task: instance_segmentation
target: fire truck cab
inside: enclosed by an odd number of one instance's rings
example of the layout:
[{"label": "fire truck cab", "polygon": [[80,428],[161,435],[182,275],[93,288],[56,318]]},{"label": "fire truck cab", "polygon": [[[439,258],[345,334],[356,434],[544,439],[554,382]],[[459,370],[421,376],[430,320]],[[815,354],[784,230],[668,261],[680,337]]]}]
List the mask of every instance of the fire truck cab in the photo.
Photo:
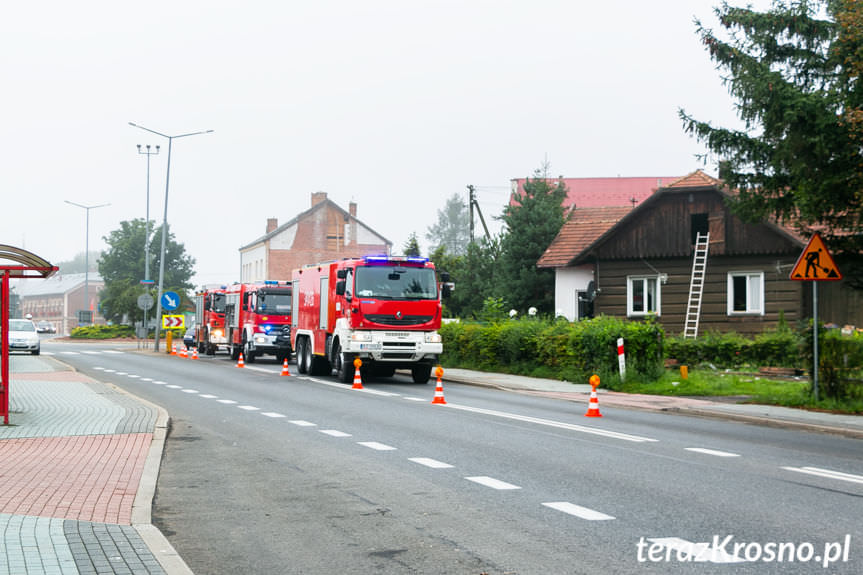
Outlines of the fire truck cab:
[{"label": "fire truck cab", "polygon": [[275,355],[280,364],[291,355],[291,341],[290,336],[292,288],[289,282],[267,281],[262,283],[248,284],[235,284],[227,288],[225,294],[225,320],[227,343],[232,359],[236,360],[242,352],[245,362],[252,363],[256,358],[266,354]]},{"label": "fire truck cab", "polygon": [[224,348],[227,343],[225,328],[225,287],[202,290],[196,294],[195,299],[196,314],[195,319],[195,344],[199,352],[208,355],[214,355],[219,348]]},{"label": "fire truck cab", "polygon": [[334,369],[342,382],[350,382],[354,374],[354,359],[361,358],[363,373],[390,376],[398,369],[409,369],[415,382],[426,383],[443,350],[439,332],[442,312],[439,287],[434,265],[425,258],[370,256],[310,266],[295,270],[292,277],[294,290],[292,336],[299,372],[326,375]]}]

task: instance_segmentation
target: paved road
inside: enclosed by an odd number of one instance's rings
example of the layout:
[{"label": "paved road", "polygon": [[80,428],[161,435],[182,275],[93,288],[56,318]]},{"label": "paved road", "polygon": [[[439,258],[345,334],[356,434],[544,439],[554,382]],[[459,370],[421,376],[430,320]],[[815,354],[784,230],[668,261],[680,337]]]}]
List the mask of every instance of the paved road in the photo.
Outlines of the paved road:
[{"label": "paved road", "polygon": [[[571,573],[714,572],[718,569],[757,573],[863,573],[863,528],[859,519],[863,494],[863,449],[859,440],[694,418],[603,408],[604,419],[588,419],[571,403],[461,385],[446,386],[446,406],[431,405],[434,385],[368,382],[363,393],[326,378],[279,377],[280,366],[261,362],[241,370],[224,358],[193,360],[130,353],[119,355],[77,346],[57,346],[62,360],[167,408],[173,419],[153,517],[195,573],[408,573]],[[768,560],[781,542],[785,555],[782,564]],[[699,556],[696,565],[678,559]],[[734,553],[734,543],[748,544]]]}]

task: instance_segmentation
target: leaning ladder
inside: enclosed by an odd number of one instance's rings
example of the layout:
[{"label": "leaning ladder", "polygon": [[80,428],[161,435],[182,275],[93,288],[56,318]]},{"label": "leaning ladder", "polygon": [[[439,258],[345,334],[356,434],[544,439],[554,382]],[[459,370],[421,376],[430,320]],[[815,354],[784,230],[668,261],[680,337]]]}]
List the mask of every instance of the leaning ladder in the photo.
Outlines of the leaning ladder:
[{"label": "leaning ladder", "polygon": [[702,234],[698,232],[696,238],[690,286],[685,323],[684,338],[697,338],[703,291],[706,273],[708,248],[709,244],[709,233]]}]

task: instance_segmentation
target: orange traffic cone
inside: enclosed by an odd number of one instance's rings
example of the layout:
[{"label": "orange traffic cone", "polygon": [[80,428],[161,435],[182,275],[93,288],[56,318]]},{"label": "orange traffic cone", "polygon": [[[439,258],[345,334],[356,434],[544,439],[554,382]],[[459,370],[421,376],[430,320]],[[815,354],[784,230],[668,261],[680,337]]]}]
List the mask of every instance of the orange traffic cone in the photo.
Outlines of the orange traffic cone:
[{"label": "orange traffic cone", "polygon": [[438,366],[435,371],[435,374],[437,378],[435,393],[434,397],[431,403],[434,404],[446,404],[446,402],[443,393],[442,383],[441,379],[443,374],[443,371],[442,367]]},{"label": "orange traffic cone", "polygon": [[245,368],[243,355],[244,354],[240,353],[236,367],[239,368]]},{"label": "orange traffic cone", "polygon": [[177,347],[175,343],[172,347],[171,355],[177,356]]},{"label": "orange traffic cone", "polygon": [[362,362],[360,358],[355,358],[354,363],[355,370],[353,382],[352,389],[364,389],[362,384],[361,375],[361,368]]},{"label": "orange traffic cone", "polygon": [[589,408],[585,416],[588,417],[603,417],[599,410],[598,396],[597,395],[596,389],[600,382],[599,376],[594,374],[591,377],[589,382],[592,388],[589,403]]},{"label": "orange traffic cone", "polygon": [[187,349],[185,346],[180,349],[179,356],[184,358],[187,357]]},{"label": "orange traffic cone", "polygon": [[286,358],[285,358],[283,363],[282,370],[280,375],[283,376],[289,376],[291,375],[289,371],[288,363],[288,359]]},{"label": "orange traffic cone", "polygon": [[199,360],[197,348],[193,348],[192,351],[191,359],[195,360]]}]

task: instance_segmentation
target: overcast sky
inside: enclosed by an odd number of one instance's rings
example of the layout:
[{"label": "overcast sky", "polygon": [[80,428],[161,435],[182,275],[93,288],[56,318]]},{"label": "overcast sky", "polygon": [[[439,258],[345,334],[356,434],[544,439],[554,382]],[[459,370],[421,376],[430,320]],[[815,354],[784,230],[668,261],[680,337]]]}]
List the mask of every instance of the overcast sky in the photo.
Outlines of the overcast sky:
[{"label": "overcast sky", "polygon": [[56,264],[84,251],[86,211],[63,202],[109,206],[90,210],[90,249],[104,249],[102,238],[124,221],[146,216],[146,157],[137,153],[136,144],[161,145],[160,155],[151,157],[150,218],[162,223],[168,140],[129,126],[130,121],[171,136],[210,129],[214,133],[174,139],[167,216],[177,239],[197,261],[196,285],[239,279],[239,247],[262,236],[269,216],[283,223],[310,207],[310,193],[322,191],[344,208],[357,201],[359,219],[392,242],[398,254],[413,231],[426,249],[425,235],[448,197],[474,184],[487,221],[500,213],[513,178],[529,176],[548,159],[552,175],[571,177],[626,177],[684,175],[700,167],[715,175],[716,167],[696,160],[705,149],[682,130],[678,107],[721,125],[736,125],[731,101],[697,36],[693,18],[715,26],[712,10],[719,0],[602,1],[552,0],[417,0],[193,1],[91,2],[7,2],[0,25],[2,133],[0,140],[0,242],[28,249]]}]

